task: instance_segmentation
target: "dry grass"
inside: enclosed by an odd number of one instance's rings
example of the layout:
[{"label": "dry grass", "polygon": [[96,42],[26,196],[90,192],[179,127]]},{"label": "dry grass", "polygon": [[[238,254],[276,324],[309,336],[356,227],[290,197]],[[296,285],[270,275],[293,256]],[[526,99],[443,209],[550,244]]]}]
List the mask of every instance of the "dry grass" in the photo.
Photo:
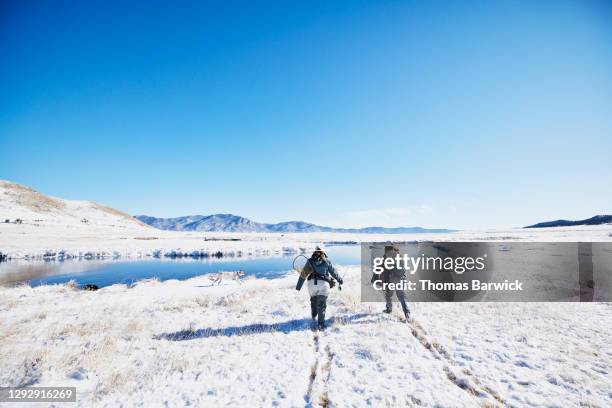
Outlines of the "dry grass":
[{"label": "dry grass", "polygon": [[36,212],[45,212],[60,211],[64,209],[65,205],[62,201],[48,197],[33,189],[14,183],[0,181],[0,186],[6,189],[5,194],[8,195],[17,203]]},{"label": "dry grass", "polygon": [[126,213],[116,209],[94,202],[91,204],[98,209],[112,215],[122,217],[134,222],[138,224],[143,227],[150,229],[152,229],[152,227],[148,225]]},{"label": "dry grass", "polygon": [[209,296],[202,295],[195,298],[194,301],[198,307],[207,308],[211,306],[212,302]]}]

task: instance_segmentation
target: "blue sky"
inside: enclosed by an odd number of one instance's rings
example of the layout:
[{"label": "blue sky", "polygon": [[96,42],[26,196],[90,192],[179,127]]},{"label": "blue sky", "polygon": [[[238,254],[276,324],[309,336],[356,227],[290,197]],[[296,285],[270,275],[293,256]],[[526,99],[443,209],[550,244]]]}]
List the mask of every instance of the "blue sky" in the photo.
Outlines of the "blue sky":
[{"label": "blue sky", "polygon": [[464,228],[521,226],[542,220],[585,217],[612,212],[612,11],[611,3],[583,1],[389,2],[164,2],[8,2],[0,4],[0,176],[58,197],[94,200],[134,214],[165,216],[230,212],[265,222],[297,219],[337,226],[392,225]]}]

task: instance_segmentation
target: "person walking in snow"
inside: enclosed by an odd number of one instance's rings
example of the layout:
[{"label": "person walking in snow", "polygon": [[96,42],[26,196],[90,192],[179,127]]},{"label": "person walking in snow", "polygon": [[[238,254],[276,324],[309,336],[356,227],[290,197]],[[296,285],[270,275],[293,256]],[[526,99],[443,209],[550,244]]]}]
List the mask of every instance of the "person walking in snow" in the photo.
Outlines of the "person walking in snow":
[{"label": "person walking in snow", "polygon": [[[405,294],[401,289],[390,290],[386,285],[385,294],[386,307],[384,313],[391,314],[393,305],[392,298],[394,292],[401,305],[406,320],[408,320],[410,316],[410,312],[406,303]],[[386,268],[381,275],[381,279],[383,283],[399,283],[405,279],[405,273],[403,269],[399,269],[395,266],[392,268]],[[395,258],[399,253],[399,248],[395,245],[390,243],[385,246],[385,251],[384,258]]]},{"label": "person walking in snow", "polygon": [[310,298],[311,310],[311,315],[314,322],[317,319],[319,331],[325,329],[325,320],[326,304],[330,289],[334,287],[336,280],[339,284],[343,284],[343,280],[339,275],[325,253],[320,247],[317,247],[306,264],[305,271],[309,274],[307,279]]}]

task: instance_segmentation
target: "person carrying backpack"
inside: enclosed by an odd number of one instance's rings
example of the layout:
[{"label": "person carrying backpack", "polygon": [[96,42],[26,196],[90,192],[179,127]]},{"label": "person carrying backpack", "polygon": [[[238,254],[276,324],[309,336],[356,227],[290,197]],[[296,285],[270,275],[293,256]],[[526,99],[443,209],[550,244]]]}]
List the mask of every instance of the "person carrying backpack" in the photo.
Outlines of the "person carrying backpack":
[{"label": "person carrying backpack", "polygon": [[310,298],[311,310],[311,315],[314,322],[317,319],[319,330],[325,330],[325,320],[326,304],[330,289],[334,287],[336,282],[343,285],[343,280],[339,275],[325,253],[320,247],[317,247],[306,264],[305,271],[309,274],[307,279]]},{"label": "person carrying backpack", "polygon": [[[385,291],[385,298],[386,306],[383,312],[389,314],[392,312],[393,303],[392,299],[394,292],[401,306],[407,322],[410,318],[410,311],[406,303],[405,294],[402,290],[391,290],[387,288]],[[382,282],[387,283],[392,283],[399,284],[405,277],[405,272],[395,267],[391,268],[386,268],[384,272],[381,274]],[[390,243],[385,246],[385,251],[384,258],[395,258],[399,253],[399,248],[394,244]]]}]

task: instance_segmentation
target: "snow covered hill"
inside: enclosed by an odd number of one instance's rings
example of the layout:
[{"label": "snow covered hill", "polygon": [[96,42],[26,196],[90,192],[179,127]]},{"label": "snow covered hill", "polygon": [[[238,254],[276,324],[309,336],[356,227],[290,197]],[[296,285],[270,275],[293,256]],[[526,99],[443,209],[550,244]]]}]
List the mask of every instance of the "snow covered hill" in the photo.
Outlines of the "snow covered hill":
[{"label": "snow covered hill", "polygon": [[145,223],[159,229],[178,231],[239,232],[257,232],[282,233],[323,232],[369,234],[401,234],[424,233],[447,233],[453,231],[446,229],[428,229],[420,227],[400,227],[396,228],[376,227],[352,228],[332,228],[302,221],[289,221],[277,223],[262,223],[253,221],[247,218],[231,214],[215,214],[211,215],[196,215],[171,218],[159,218],[143,215],[138,215],[134,217]]},{"label": "snow covered hill", "polygon": [[558,227],[562,227],[584,225],[602,225],[607,224],[612,225],[612,215],[597,215],[588,219],[574,221],[566,220],[560,220],[544,222],[539,223],[532,225],[524,227],[526,228],[541,228]]},{"label": "snow covered hill", "polygon": [[211,215],[195,215],[172,218],[159,218],[143,215],[137,215],[136,218],[149,225],[164,230],[185,231],[228,232],[274,232],[278,233],[291,232],[334,232],[333,228],[318,226],[314,224],[301,221],[291,221],[271,224],[256,222],[244,217],[232,214],[215,214]]},{"label": "snow covered hill", "polygon": [[[218,253],[227,254],[241,253],[246,256],[257,256],[299,251],[329,241],[347,240],[346,236],[324,232],[305,233],[311,224],[297,222],[281,223],[272,228],[270,224],[257,223],[242,217],[225,214],[209,216],[194,216],[168,220],[149,218],[143,218],[148,224],[153,224],[158,228],[153,228],[128,214],[91,201],[69,200],[48,196],[28,187],[9,181],[0,181],[0,254],[3,259],[55,259],[82,258],[91,259],[125,257],[135,258],[148,257]],[[353,240],[389,240],[382,235],[362,234],[361,239],[356,235],[349,237]],[[406,241],[409,236],[395,236]]]},{"label": "snow covered hill", "polygon": [[35,225],[51,225],[76,228],[86,228],[90,229],[99,227],[124,228],[134,228],[149,231],[150,227],[129,215],[118,210],[91,201],[77,200],[66,200],[45,195],[35,190],[10,181],[0,180],[0,223],[26,224]]}]

